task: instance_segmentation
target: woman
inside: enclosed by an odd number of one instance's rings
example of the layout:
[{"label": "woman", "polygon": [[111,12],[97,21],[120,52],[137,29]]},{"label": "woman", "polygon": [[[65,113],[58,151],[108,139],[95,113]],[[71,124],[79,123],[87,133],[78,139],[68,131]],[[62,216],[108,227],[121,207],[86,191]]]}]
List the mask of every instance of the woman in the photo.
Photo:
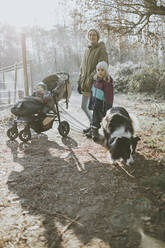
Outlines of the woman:
[{"label": "woman", "polygon": [[[82,100],[81,107],[87,116],[89,120],[90,123],[92,119],[92,114],[90,110],[88,108],[90,96],[91,89],[93,81],[93,76],[95,75],[96,71],[96,66],[100,61],[104,61],[108,63],[108,56],[104,42],[99,42],[100,36],[99,32],[95,29],[90,29],[88,32],[88,39],[90,43],[86,49],[83,56],[80,68],[80,72],[78,80],[78,92],[83,95],[82,96]],[[90,127],[82,131],[85,133],[89,132],[90,128]]]}]

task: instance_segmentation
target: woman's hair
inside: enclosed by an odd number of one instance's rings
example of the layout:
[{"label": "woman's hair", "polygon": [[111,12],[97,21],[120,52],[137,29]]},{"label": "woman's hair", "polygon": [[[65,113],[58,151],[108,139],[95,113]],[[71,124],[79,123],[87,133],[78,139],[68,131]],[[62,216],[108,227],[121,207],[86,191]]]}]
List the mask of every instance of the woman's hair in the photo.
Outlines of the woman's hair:
[{"label": "woman's hair", "polygon": [[109,78],[108,68],[108,64],[104,61],[99,62],[96,66],[96,74],[94,76],[94,80],[98,79],[98,70],[99,68],[103,68],[105,71],[105,75],[103,79],[106,80],[110,79]]},{"label": "woman's hair", "polygon": [[100,34],[99,31],[94,28],[93,28],[89,29],[89,30],[87,34],[88,40],[89,38],[89,34],[92,30],[93,31],[95,32],[97,36],[97,40],[101,39],[100,38]]}]

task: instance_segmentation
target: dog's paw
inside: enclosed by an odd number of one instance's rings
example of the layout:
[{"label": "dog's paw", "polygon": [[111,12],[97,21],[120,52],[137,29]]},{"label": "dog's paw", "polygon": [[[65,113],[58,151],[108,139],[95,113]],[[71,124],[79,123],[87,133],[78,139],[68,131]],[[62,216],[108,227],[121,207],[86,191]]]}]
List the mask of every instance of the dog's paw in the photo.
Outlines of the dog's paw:
[{"label": "dog's paw", "polygon": [[113,160],[109,151],[107,153],[107,159],[110,163],[111,164],[115,164],[115,160]]}]

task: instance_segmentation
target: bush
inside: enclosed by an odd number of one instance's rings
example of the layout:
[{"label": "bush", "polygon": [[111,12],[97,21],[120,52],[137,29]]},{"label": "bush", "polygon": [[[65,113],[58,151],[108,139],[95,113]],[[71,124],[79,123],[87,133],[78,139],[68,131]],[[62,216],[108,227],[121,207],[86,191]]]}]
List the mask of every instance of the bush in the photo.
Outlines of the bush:
[{"label": "bush", "polygon": [[158,81],[158,75],[155,71],[153,68],[153,70],[149,68],[145,68],[145,69],[140,70],[136,72],[133,74],[131,79],[130,79],[128,87],[129,91],[138,92],[144,92],[153,93],[157,90],[156,89]]},{"label": "bush", "polygon": [[113,69],[115,72],[113,76],[114,78],[114,85],[115,91],[120,92],[126,92],[143,93],[143,92],[152,94],[154,93],[158,93],[162,95],[160,96],[165,96],[165,69],[161,68],[162,69],[150,66],[142,65],[139,64],[135,65],[131,62],[127,62],[129,63],[121,64],[116,64],[116,70],[114,65]]},{"label": "bush", "polygon": [[162,71],[161,75],[158,82],[156,90],[156,93],[164,97],[165,99],[165,72]]},{"label": "bush", "polygon": [[114,88],[116,92],[126,92],[128,91],[129,83],[132,78],[132,75],[142,66],[139,64],[133,64],[133,62],[129,61],[127,63],[123,63],[123,64],[118,63],[114,66],[110,66],[109,68],[109,72],[112,76],[114,80]]}]

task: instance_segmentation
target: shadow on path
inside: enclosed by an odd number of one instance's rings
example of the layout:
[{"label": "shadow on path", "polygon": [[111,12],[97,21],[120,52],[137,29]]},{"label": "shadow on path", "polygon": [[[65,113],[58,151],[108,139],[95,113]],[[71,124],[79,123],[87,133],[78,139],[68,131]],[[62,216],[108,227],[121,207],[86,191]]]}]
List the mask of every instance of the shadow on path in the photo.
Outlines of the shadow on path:
[{"label": "shadow on path", "polygon": [[[77,217],[78,219],[75,223],[73,222],[71,228],[77,238],[82,244],[87,245],[94,237],[102,240],[107,244],[111,244],[113,248],[126,247],[132,247],[130,236],[128,235],[127,231],[120,236],[116,236],[123,231],[129,229],[129,226],[121,223],[121,227],[113,225],[112,218],[114,210],[129,200],[133,201],[141,196],[138,190],[138,186],[135,187],[135,181],[128,180],[128,175],[107,164],[99,162],[96,158],[94,153],[90,161],[85,163],[85,170],[78,171],[75,163],[81,163],[75,154],[73,148],[77,148],[77,142],[70,138],[62,139],[63,146],[53,141],[49,141],[46,136],[27,144],[18,144],[17,142],[12,146],[9,145],[13,154],[14,161],[22,165],[25,169],[20,172],[13,171],[10,175],[8,181],[8,187],[10,191],[18,195],[20,199],[23,199],[22,204],[22,208],[28,211],[30,215],[43,216],[44,218],[45,236],[48,242],[48,248],[54,248],[63,247],[62,242],[63,238],[59,233],[57,226],[59,222],[64,226]],[[147,168],[152,163],[137,155],[136,168],[143,170],[143,173],[147,173]],[[25,151],[21,158],[19,149]],[[134,175],[138,177],[135,170]]]}]

